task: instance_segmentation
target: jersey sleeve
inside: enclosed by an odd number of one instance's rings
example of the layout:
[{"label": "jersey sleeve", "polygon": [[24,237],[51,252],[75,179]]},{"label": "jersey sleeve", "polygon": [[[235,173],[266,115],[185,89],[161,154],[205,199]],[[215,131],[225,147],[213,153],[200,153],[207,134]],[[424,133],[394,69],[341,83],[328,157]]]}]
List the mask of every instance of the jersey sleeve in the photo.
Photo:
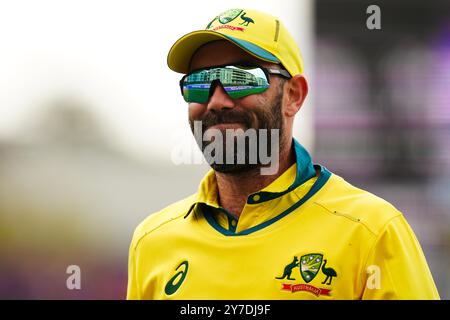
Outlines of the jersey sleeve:
[{"label": "jersey sleeve", "polygon": [[388,222],[378,236],[368,256],[363,278],[365,282],[362,299],[417,299],[424,300],[440,298],[424,255],[419,243],[413,231],[407,222],[403,215],[399,215]]},{"label": "jersey sleeve", "polygon": [[126,295],[127,300],[135,300],[140,299],[138,287],[138,284],[136,270],[136,256],[135,249],[134,236],[133,239],[131,243],[129,251],[128,268],[128,278],[127,293],[127,297]]}]

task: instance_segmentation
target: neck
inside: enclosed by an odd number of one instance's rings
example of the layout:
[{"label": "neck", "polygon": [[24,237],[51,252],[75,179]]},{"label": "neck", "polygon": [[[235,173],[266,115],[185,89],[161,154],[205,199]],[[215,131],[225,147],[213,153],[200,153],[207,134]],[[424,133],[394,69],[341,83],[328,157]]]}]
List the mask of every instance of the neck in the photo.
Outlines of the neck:
[{"label": "neck", "polygon": [[257,192],[267,186],[275,180],[295,162],[295,152],[292,145],[292,138],[281,151],[280,149],[279,162],[279,170],[273,175],[260,175],[260,168],[256,168],[255,170],[237,174],[215,172],[219,196],[218,200],[221,207],[222,207],[237,217],[239,217],[250,194]]}]

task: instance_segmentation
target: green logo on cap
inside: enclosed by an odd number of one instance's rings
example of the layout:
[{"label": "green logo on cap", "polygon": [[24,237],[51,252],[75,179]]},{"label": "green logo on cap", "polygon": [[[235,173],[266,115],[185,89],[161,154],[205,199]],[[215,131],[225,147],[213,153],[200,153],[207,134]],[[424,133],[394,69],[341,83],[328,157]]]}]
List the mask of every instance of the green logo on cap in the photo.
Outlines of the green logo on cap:
[{"label": "green logo on cap", "polygon": [[240,9],[230,9],[217,16],[210,22],[206,28],[206,29],[210,29],[214,21],[219,20],[220,23],[222,24],[226,24],[232,21],[238,17],[242,12],[244,10]]},{"label": "green logo on cap", "polygon": [[236,18],[241,14],[243,10],[241,9],[230,9],[219,15],[219,21],[223,24],[229,23],[230,22]]},{"label": "green logo on cap", "polygon": [[245,12],[241,15],[241,20],[242,18],[243,22],[239,24],[241,25],[248,26],[250,22],[251,23],[254,23],[254,20],[249,17],[246,16],[246,12]]}]

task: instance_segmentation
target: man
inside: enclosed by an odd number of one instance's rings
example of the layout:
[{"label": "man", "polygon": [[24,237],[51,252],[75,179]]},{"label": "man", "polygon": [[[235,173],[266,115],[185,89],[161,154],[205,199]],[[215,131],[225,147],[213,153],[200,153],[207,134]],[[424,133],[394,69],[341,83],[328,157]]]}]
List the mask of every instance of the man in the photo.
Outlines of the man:
[{"label": "man", "polygon": [[[130,246],[128,299],[440,299],[418,241],[402,214],[388,202],[351,185],[322,166],[313,164],[310,155],[292,135],[294,117],[301,107],[308,91],[299,50],[283,25],[277,18],[253,10],[231,9],[216,17],[202,30],[185,35],[174,44],[168,55],[168,65],[172,70],[185,74],[180,83],[183,97],[188,103],[190,124],[199,145],[212,168],[202,180],[197,193],[149,216],[136,229]],[[245,135],[250,130],[266,133],[261,135]],[[271,153],[270,161],[263,157],[263,149]],[[223,140],[229,131],[238,133],[227,140]],[[243,136],[245,143],[234,149]]]}]

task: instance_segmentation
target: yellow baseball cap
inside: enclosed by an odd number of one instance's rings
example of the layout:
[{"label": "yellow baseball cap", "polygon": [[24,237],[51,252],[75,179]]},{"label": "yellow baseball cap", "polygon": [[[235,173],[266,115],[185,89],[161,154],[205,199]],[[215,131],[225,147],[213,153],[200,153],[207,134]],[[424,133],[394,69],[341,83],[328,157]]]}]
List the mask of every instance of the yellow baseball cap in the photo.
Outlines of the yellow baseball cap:
[{"label": "yellow baseball cap", "polygon": [[194,31],[183,36],[174,43],[169,52],[167,60],[169,68],[177,72],[186,74],[192,57],[198,48],[206,43],[218,40],[227,40],[233,43],[257,58],[266,61],[274,63],[281,63],[292,76],[303,73],[303,61],[299,49],[291,35],[279,19],[268,14],[248,9],[230,9],[217,16],[206,26],[205,30]]}]

